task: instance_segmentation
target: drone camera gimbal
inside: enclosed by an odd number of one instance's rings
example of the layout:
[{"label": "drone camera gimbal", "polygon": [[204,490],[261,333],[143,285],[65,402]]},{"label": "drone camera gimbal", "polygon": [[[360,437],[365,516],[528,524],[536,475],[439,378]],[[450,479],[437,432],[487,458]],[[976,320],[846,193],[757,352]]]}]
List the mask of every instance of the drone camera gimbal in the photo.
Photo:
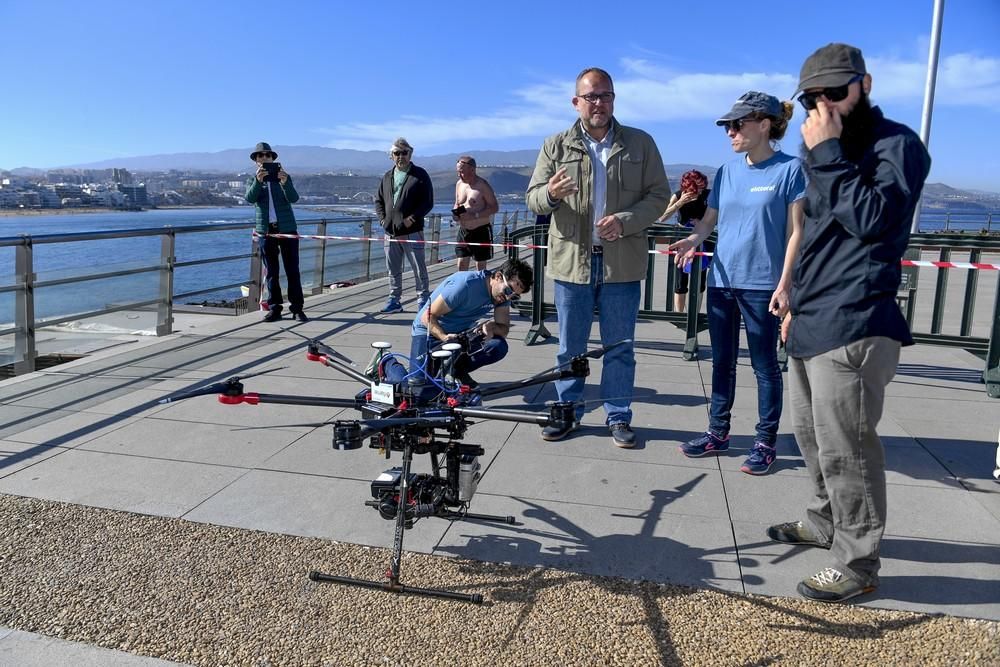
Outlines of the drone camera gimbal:
[{"label": "drone camera gimbal", "polygon": [[[162,399],[161,403],[215,393],[221,403],[233,405],[271,403],[356,409],[362,414],[360,419],[334,421],[332,447],[342,451],[360,449],[366,439],[388,459],[393,451],[402,453],[402,465],[388,469],[371,482],[371,497],[364,505],[375,508],[383,519],[396,522],[390,565],[382,582],[310,572],[310,580],[365,587],[403,594],[422,595],[481,603],[482,595],[402,585],[400,578],[403,536],[421,518],[435,517],[453,520],[479,520],[515,524],[514,517],[469,513],[468,508],[483,473],[479,458],[485,454],[483,447],[462,442],[472,419],[488,419],[548,426],[566,427],[574,422],[577,405],[572,402],[556,402],[548,405],[548,414],[490,409],[480,406],[483,398],[555,380],[589,375],[589,358],[599,358],[610,349],[627,341],[579,355],[566,364],[519,381],[474,389],[456,382],[450,375],[456,355],[467,350],[474,328],[456,343],[447,343],[430,354],[426,368],[413,369],[404,381],[388,382],[383,375],[383,364],[395,357],[388,342],[373,342],[374,355],[364,374],[355,369],[353,362],[318,340],[309,340],[306,358],[333,368],[366,386],[351,399],[297,396],[245,392],[242,380],[262,373],[233,377],[218,383]],[[411,473],[413,454],[430,454],[432,473]]]}]

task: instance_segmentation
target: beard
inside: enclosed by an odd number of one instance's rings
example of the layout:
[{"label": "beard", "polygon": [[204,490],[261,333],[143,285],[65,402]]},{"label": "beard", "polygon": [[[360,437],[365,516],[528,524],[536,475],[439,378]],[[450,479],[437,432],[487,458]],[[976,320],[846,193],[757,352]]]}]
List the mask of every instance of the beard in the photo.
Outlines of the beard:
[{"label": "beard", "polygon": [[[867,94],[862,93],[855,106],[849,114],[841,117],[842,125],[842,133],[840,138],[843,154],[848,160],[857,163],[871,144],[871,137],[875,119],[872,106]],[[800,156],[808,174],[809,166],[808,157],[809,151],[804,142],[800,146]]]}]

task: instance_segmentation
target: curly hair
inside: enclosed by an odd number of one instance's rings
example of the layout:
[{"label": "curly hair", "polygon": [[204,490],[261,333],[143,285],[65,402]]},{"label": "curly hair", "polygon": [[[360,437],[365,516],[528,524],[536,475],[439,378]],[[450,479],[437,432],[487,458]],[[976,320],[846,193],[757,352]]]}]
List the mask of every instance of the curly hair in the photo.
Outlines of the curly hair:
[{"label": "curly hair", "polygon": [[697,170],[690,170],[682,174],[680,181],[680,188],[682,192],[699,192],[708,186],[708,181],[706,175]]}]

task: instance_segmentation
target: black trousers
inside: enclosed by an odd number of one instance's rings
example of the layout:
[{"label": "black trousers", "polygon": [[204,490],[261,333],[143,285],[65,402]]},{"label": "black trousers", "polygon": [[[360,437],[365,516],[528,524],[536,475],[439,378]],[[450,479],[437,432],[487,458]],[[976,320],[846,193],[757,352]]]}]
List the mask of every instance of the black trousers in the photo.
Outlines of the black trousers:
[{"label": "black trousers", "polygon": [[267,236],[260,239],[259,245],[263,259],[266,275],[267,302],[270,311],[281,313],[283,306],[283,298],[280,281],[279,257],[285,269],[288,289],[288,299],[291,313],[302,312],[304,300],[299,267],[299,238],[276,238]]}]

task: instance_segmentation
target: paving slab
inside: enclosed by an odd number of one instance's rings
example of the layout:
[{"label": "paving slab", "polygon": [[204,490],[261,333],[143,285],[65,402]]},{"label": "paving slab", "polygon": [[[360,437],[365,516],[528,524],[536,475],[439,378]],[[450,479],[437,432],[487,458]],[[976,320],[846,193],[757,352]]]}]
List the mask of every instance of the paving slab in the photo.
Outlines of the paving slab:
[{"label": "paving slab", "polygon": [[179,666],[183,667],[184,663],[173,662],[102,648],[79,642],[74,642],[33,633],[7,628],[0,628],[0,665],[23,667],[50,667],[54,665],[72,665],[76,667],[164,667]]}]

